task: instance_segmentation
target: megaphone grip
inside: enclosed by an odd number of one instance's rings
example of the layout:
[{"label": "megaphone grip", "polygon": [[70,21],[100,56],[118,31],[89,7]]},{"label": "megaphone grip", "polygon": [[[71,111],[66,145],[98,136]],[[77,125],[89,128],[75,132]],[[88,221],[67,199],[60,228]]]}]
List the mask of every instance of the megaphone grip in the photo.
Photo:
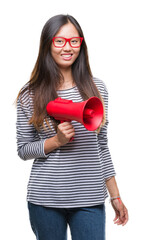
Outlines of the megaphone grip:
[{"label": "megaphone grip", "polygon": [[[72,121],[69,120],[67,120],[63,121],[65,120],[61,120],[60,123],[62,123],[66,121],[70,122]],[[69,141],[69,142],[73,141],[74,137],[72,137]]]}]

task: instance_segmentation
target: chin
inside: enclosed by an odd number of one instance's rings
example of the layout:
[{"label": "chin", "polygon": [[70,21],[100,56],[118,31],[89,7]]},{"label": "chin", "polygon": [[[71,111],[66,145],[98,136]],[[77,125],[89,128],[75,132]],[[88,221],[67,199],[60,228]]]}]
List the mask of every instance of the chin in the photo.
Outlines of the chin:
[{"label": "chin", "polygon": [[71,68],[71,67],[73,63],[74,62],[67,62],[69,61],[62,63],[57,63],[60,68]]}]

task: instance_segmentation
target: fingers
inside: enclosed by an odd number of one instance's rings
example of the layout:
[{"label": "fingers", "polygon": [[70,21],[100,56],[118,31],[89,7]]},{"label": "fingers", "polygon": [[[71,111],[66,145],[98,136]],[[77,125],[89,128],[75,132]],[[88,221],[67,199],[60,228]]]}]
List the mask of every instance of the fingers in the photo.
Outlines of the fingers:
[{"label": "fingers", "polygon": [[124,205],[124,220],[122,225],[124,226],[128,221],[128,211]]},{"label": "fingers", "polygon": [[120,212],[120,220],[122,225],[124,226],[128,221],[128,212],[125,206],[123,204],[123,208]]},{"label": "fingers", "polygon": [[115,224],[119,225],[123,224],[124,219],[123,219],[118,215],[117,214],[114,220],[113,219],[114,223]]},{"label": "fingers", "polygon": [[73,128],[74,129],[71,123],[72,122],[62,122],[64,123],[60,123],[58,126],[59,129],[62,129],[67,130]]},{"label": "fingers", "polygon": [[69,122],[65,122],[61,124],[58,126],[58,127],[61,132],[66,138],[69,137],[68,138],[72,136],[68,136],[70,135],[72,135],[73,137],[73,135],[75,132],[73,127],[71,123]]},{"label": "fingers", "polygon": [[112,203],[113,208],[114,208],[116,215],[113,221],[114,221],[114,224],[120,225],[124,226],[128,221],[128,212],[125,206],[122,202],[120,203],[116,200],[115,199]]},{"label": "fingers", "polygon": [[60,124],[59,123],[57,130],[57,136],[61,146],[64,145],[70,141],[70,138],[71,140],[73,136],[74,138],[75,132],[75,131],[71,123],[72,122],[64,122]]},{"label": "fingers", "polygon": [[115,223],[117,219],[118,221],[119,215],[117,213],[115,217],[113,220]]}]

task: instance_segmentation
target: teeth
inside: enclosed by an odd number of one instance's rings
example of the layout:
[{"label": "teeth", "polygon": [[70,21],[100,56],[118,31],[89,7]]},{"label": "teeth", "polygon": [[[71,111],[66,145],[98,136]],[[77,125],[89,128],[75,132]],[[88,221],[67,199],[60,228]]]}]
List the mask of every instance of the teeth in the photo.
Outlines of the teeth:
[{"label": "teeth", "polygon": [[63,55],[61,56],[67,57],[71,57],[73,55]]}]

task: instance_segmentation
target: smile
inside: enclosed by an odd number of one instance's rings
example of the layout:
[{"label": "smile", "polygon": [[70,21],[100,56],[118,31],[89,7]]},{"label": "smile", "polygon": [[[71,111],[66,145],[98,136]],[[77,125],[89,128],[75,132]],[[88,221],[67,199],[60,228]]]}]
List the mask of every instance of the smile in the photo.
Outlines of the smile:
[{"label": "smile", "polygon": [[74,54],[63,54],[61,55],[64,60],[71,60],[72,59],[72,55]]}]

